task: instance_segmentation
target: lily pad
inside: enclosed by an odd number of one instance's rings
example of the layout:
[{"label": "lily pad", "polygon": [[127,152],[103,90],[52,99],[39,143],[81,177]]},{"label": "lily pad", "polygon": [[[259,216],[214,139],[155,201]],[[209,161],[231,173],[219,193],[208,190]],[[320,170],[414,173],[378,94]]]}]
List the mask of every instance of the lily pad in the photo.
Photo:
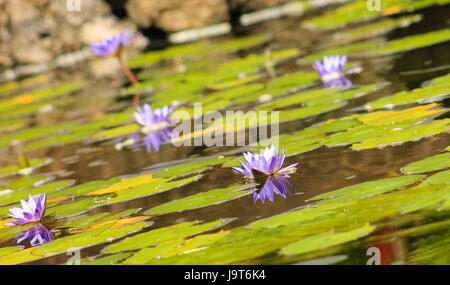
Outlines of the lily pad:
[{"label": "lily pad", "polygon": [[450,167],[450,153],[443,153],[433,156],[429,157],[419,161],[413,162],[407,165],[400,170],[406,174],[423,173],[440,170],[445,169]]},{"label": "lily pad", "polygon": [[218,228],[220,228],[231,220],[220,219],[215,221],[202,224],[196,221],[192,222],[184,222],[172,226],[156,229],[131,237],[125,239],[106,248],[103,252],[113,253],[138,249],[155,245],[157,245],[163,242],[181,239]]},{"label": "lily pad", "polygon": [[346,232],[338,233],[330,232],[319,235],[314,236],[305,238],[293,243],[286,246],[281,249],[281,253],[287,255],[300,254],[316,250],[321,249],[358,239],[367,235],[374,231],[375,227],[372,225],[365,225],[365,226]]},{"label": "lily pad", "polygon": [[219,204],[235,199],[248,195],[252,191],[242,191],[252,187],[252,183],[247,185],[236,185],[221,189],[217,189],[192,195],[185,198],[180,199],[169,202],[152,208],[145,212],[146,214],[159,215],[174,212],[178,212],[200,208]]},{"label": "lily pad", "polygon": [[450,40],[450,29],[446,29],[439,31],[435,31],[423,34],[406,37],[401,39],[395,40],[388,42],[382,47],[375,49],[370,52],[371,55],[387,55],[402,52],[429,46]]},{"label": "lily pad", "polygon": [[450,75],[446,75],[435,79],[433,84],[421,88],[415,89],[411,91],[402,91],[395,94],[391,96],[384,97],[372,102],[366,103],[365,108],[369,110],[384,108],[392,108],[395,106],[406,105],[404,104],[431,102],[441,101],[447,98],[450,94],[450,84],[448,83],[450,79]]}]

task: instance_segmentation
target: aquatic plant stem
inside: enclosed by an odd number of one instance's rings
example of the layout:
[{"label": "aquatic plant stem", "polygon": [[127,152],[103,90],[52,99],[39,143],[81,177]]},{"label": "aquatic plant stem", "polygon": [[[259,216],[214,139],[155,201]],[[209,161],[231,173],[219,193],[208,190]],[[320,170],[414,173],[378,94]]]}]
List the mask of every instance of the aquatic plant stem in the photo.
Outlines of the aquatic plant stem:
[{"label": "aquatic plant stem", "polygon": [[[131,83],[133,84],[137,84],[138,83],[138,79],[136,77],[124,61],[121,56],[119,56],[117,57],[120,63],[122,69]],[[136,92],[133,99],[133,103],[134,107],[138,106],[140,103],[141,94],[140,92]]]}]

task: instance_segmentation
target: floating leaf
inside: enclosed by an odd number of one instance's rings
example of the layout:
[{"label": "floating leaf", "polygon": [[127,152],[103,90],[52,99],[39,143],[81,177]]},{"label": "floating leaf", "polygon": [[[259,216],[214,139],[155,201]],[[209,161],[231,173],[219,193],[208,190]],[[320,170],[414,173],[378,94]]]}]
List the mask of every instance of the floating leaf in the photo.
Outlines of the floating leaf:
[{"label": "floating leaf", "polygon": [[447,171],[442,171],[435,174],[429,177],[423,181],[423,183],[434,184],[438,184],[443,183],[450,184],[450,170],[445,170]]},{"label": "floating leaf", "polygon": [[[31,248],[33,256],[37,259],[46,256],[50,256],[64,252],[72,248],[82,249],[82,248],[102,243],[108,240],[111,241],[113,240],[144,228],[147,224],[146,222],[139,222],[137,223],[115,228],[109,224],[94,230],[74,235],[63,237],[35,248]],[[12,256],[8,255],[0,258],[0,264],[3,264]]]},{"label": "floating leaf", "polygon": [[116,193],[122,191],[134,188],[145,184],[149,184],[153,185],[158,183],[161,179],[159,178],[154,178],[152,174],[148,174],[144,175],[128,178],[123,179],[120,181],[103,189],[102,189],[87,193],[87,195],[100,195],[112,193]]},{"label": "floating leaf", "polygon": [[363,22],[380,17],[384,14],[395,14],[407,11],[410,12],[430,6],[435,5],[443,5],[449,3],[449,0],[422,0],[418,1],[404,0],[384,0],[379,4],[383,6],[379,11],[375,10],[368,12],[367,7],[367,2],[363,1],[359,1],[351,2],[331,11],[303,23],[304,27],[323,29],[329,29],[342,27],[352,23]]},{"label": "floating leaf", "polygon": [[106,248],[104,251],[110,253],[132,250],[151,246],[159,244],[163,242],[181,239],[221,227],[225,224],[229,222],[229,220],[220,219],[215,221],[207,223],[199,224],[199,222],[185,222],[171,226],[157,229],[131,237],[125,239]]},{"label": "floating leaf", "polygon": [[120,253],[96,259],[92,261],[89,261],[89,258],[82,260],[81,264],[86,265],[113,265],[118,264],[118,262],[127,258],[133,254],[134,253],[128,252],[130,253]]},{"label": "floating leaf", "polygon": [[46,184],[46,185],[34,188],[28,188],[16,191],[8,191],[4,193],[0,192],[1,201],[0,202],[1,205],[13,203],[17,202],[23,199],[28,199],[28,196],[31,195],[35,196],[39,194],[52,193],[65,188],[73,184],[75,182],[72,180],[60,180],[62,181],[57,181]]},{"label": "floating leaf", "polygon": [[84,231],[92,231],[103,226],[103,225],[112,224],[111,229],[113,229],[136,223],[141,221],[146,220],[150,217],[146,216],[136,216],[138,217],[124,218],[123,218],[115,220],[110,220],[106,221],[93,225],[90,227],[85,229]]},{"label": "floating leaf", "polygon": [[425,87],[420,88],[409,91],[402,91],[395,94],[391,96],[384,97],[372,102],[367,103],[365,106],[366,109],[392,108],[392,107],[406,104],[428,102],[440,101],[446,99],[450,94],[450,84],[448,83],[450,79],[450,75],[446,75],[435,79],[432,84]]},{"label": "floating leaf", "polygon": [[358,150],[379,147],[377,148],[384,147],[390,145],[395,145],[403,143],[409,141],[416,141],[423,138],[439,134],[444,133],[450,130],[450,119],[446,119],[442,120],[436,120],[430,123],[399,130],[395,129],[390,130],[384,135],[380,137],[374,138],[370,138],[361,143],[355,144],[351,147]]},{"label": "floating leaf", "polygon": [[411,245],[412,248],[407,258],[408,263],[415,265],[439,265],[448,264],[450,261],[449,255],[450,247],[449,249],[450,241],[450,231],[446,230],[442,231],[442,230],[437,233],[428,235],[414,241]]},{"label": "floating leaf", "polygon": [[259,80],[261,77],[258,75],[253,75],[251,76],[239,79],[221,82],[216,83],[212,84],[209,85],[208,88],[214,90],[223,90],[236,87]]},{"label": "floating leaf", "polygon": [[[1,168],[0,169],[0,177],[9,175],[20,174],[21,170],[21,168],[17,165],[12,165]],[[51,160],[49,159],[37,159],[33,158],[28,160],[29,164],[30,165],[26,168],[34,169],[38,168],[51,162]]]},{"label": "floating leaf", "polygon": [[432,45],[450,40],[450,29],[443,29],[445,30],[435,31],[423,34],[411,36],[387,42],[384,46],[373,50],[369,53],[372,55],[385,55],[397,53],[411,50],[426,47],[432,46]]},{"label": "floating leaf", "polygon": [[429,172],[444,169],[450,167],[450,153],[443,153],[433,156],[429,157],[419,161],[413,162],[407,165],[400,170],[405,174],[422,173]]},{"label": "floating leaf", "polygon": [[199,250],[203,249],[207,246],[212,244],[225,236],[230,232],[226,231],[220,231],[216,233],[200,235],[188,240],[179,239],[175,240],[166,241],[159,244],[155,247],[142,249],[136,253],[131,257],[124,261],[123,264],[145,264],[150,262],[151,260],[165,258],[187,252],[191,252],[195,250]]},{"label": "floating leaf", "polygon": [[171,167],[165,169],[154,173],[154,177],[158,178],[162,177],[163,178],[175,177],[180,176],[196,173],[203,172],[211,166],[224,163],[230,160],[230,158],[221,157],[211,159],[195,161],[190,163],[186,163]]},{"label": "floating leaf", "polygon": [[127,210],[114,214],[103,212],[91,215],[73,220],[67,222],[60,227],[64,228],[66,227],[77,228],[87,228],[108,221],[116,220],[126,218],[131,215],[135,214],[141,209],[139,208],[137,209],[131,209]]},{"label": "floating leaf", "polygon": [[334,42],[339,42],[337,43],[346,42],[351,42],[358,41],[366,39],[385,34],[397,28],[402,27],[402,28],[408,26],[413,23],[420,21],[423,18],[419,15],[413,15],[396,18],[389,18],[383,19],[379,21],[356,27],[348,30],[344,30],[333,35]]},{"label": "floating leaf", "polygon": [[208,206],[220,204],[228,201],[242,197],[252,192],[250,191],[241,191],[252,187],[252,183],[247,185],[236,185],[221,189],[217,189],[192,195],[185,198],[179,199],[154,207],[144,213],[148,214],[159,215],[174,212],[178,212],[200,208]]},{"label": "floating leaf", "polygon": [[417,182],[426,177],[423,175],[412,175],[410,176],[400,176],[362,183],[346,187],[333,191],[327,192],[323,194],[311,198],[311,200],[319,200],[328,198],[336,196],[341,196],[329,201],[333,203],[337,201],[343,201],[355,199],[359,199],[388,192],[402,187],[410,185]]},{"label": "floating leaf", "polygon": [[404,204],[400,209],[401,213],[403,214],[420,210],[429,207],[438,205],[445,200],[450,200],[450,185],[440,184],[436,185],[430,185],[428,189],[432,190],[437,192],[430,195],[425,196],[420,199],[414,200]]},{"label": "floating leaf", "polygon": [[153,195],[174,189],[185,185],[198,180],[202,176],[197,175],[192,177],[187,178],[173,181],[169,181],[167,179],[160,181],[156,181],[123,191],[117,192],[117,195],[115,197],[108,200],[108,203],[113,203],[122,202]]},{"label": "floating leaf", "polygon": [[358,239],[365,236],[374,231],[375,227],[369,224],[362,227],[346,232],[338,233],[330,232],[319,235],[314,236],[305,238],[293,243],[286,246],[281,249],[281,253],[286,255],[299,254],[321,249]]}]

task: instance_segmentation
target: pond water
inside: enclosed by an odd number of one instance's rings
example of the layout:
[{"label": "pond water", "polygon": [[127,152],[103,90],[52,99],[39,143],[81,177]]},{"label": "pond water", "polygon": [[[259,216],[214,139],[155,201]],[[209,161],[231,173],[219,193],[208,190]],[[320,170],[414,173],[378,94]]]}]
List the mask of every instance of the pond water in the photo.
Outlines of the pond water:
[{"label": "pond water", "polygon": [[[450,151],[449,86],[450,52],[450,1],[385,1],[382,11],[367,11],[363,0],[319,8],[305,6],[302,15],[274,20],[239,29],[236,34],[206,39],[131,56],[127,63],[137,75],[140,82],[131,86],[119,71],[113,79],[96,79],[89,75],[89,62],[0,85],[0,148],[0,264],[67,264],[74,252],[78,252],[83,264],[367,264],[373,255],[380,264],[448,264],[450,260]],[[263,191],[233,170],[245,151],[258,152],[264,148],[262,143],[251,146],[179,146],[166,142],[149,152],[140,142],[119,148],[128,137],[141,129],[132,119],[135,111],[132,102],[135,92],[141,92],[143,101],[158,109],[168,104],[192,114],[196,102],[203,103],[203,111],[279,111],[279,136],[272,134],[270,141],[286,151],[285,166],[298,162],[298,172],[290,175],[290,196],[275,195],[273,201],[254,201],[253,194]],[[352,83],[351,87],[324,88],[311,64],[316,60],[339,54],[348,55],[347,77]],[[7,227],[9,209],[18,206],[21,199],[45,193],[47,198],[45,214],[40,221],[44,229],[30,224]],[[31,239],[39,234],[51,236],[37,244]],[[215,122],[203,125],[203,134],[219,125]],[[17,236],[29,235],[18,244]]]}]

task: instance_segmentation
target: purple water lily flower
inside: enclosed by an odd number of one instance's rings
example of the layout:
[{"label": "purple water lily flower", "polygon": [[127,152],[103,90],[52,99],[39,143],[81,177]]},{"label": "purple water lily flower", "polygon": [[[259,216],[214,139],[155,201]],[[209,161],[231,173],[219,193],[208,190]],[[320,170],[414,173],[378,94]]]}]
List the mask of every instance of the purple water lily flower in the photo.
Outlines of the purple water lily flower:
[{"label": "purple water lily flower", "polygon": [[101,42],[90,45],[91,49],[96,56],[102,57],[106,57],[112,55],[116,55],[120,52],[122,48],[126,47],[129,43],[132,35],[132,31],[127,31],[114,36],[113,36]]},{"label": "purple water lily flower", "polygon": [[40,224],[36,224],[26,230],[21,232],[15,239],[18,245],[19,244],[23,242],[23,241],[28,239],[30,242],[31,246],[35,246],[44,244],[53,240],[53,235],[51,231],[50,231],[44,226]]},{"label": "purple water lily flower", "polygon": [[275,194],[280,195],[285,198],[290,193],[289,188],[291,185],[288,179],[290,174],[296,172],[296,166],[300,163],[295,163],[283,168],[283,165],[285,157],[285,151],[281,152],[273,146],[271,147],[267,147],[258,154],[253,154],[249,152],[244,153],[244,161],[239,161],[242,167],[233,167],[234,170],[249,179],[250,184],[251,183],[257,182],[261,187],[254,187],[253,198],[255,203],[258,199],[263,202],[267,199],[273,201]]},{"label": "purple water lily flower", "polygon": [[157,151],[159,151],[159,146],[164,143],[170,140],[173,129],[172,124],[170,117],[173,111],[173,107],[169,106],[166,106],[162,108],[158,108],[153,111],[149,104],[145,103],[142,108],[138,106],[137,111],[134,115],[136,123],[142,126],[141,133],[145,136],[143,140],[144,145],[146,146],[147,152],[150,152],[152,147]]},{"label": "purple water lily flower", "polygon": [[323,62],[316,60],[312,65],[313,67],[319,74],[323,83],[323,88],[340,87],[347,87],[352,86],[352,82],[345,77],[346,73],[344,69],[347,62],[347,56],[341,55],[337,55],[335,56],[324,56]]},{"label": "purple water lily flower", "polygon": [[11,221],[6,224],[6,226],[19,225],[30,223],[38,222],[42,217],[45,211],[46,195],[47,194],[39,195],[35,199],[30,193],[28,201],[22,199],[21,202],[22,208],[16,207],[10,209],[11,214],[8,215],[15,220],[17,221]]},{"label": "purple water lily flower", "polygon": [[234,170],[248,178],[254,178],[254,174],[251,170],[256,170],[265,174],[268,176],[273,175],[279,173],[291,173],[299,163],[295,163],[284,168],[282,168],[284,162],[285,156],[285,150],[281,153],[278,149],[273,146],[267,147],[258,154],[253,154],[250,152],[243,153],[244,157],[244,161],[239,161],[242,167],[242,168],[237,167],[233,167]]}]

